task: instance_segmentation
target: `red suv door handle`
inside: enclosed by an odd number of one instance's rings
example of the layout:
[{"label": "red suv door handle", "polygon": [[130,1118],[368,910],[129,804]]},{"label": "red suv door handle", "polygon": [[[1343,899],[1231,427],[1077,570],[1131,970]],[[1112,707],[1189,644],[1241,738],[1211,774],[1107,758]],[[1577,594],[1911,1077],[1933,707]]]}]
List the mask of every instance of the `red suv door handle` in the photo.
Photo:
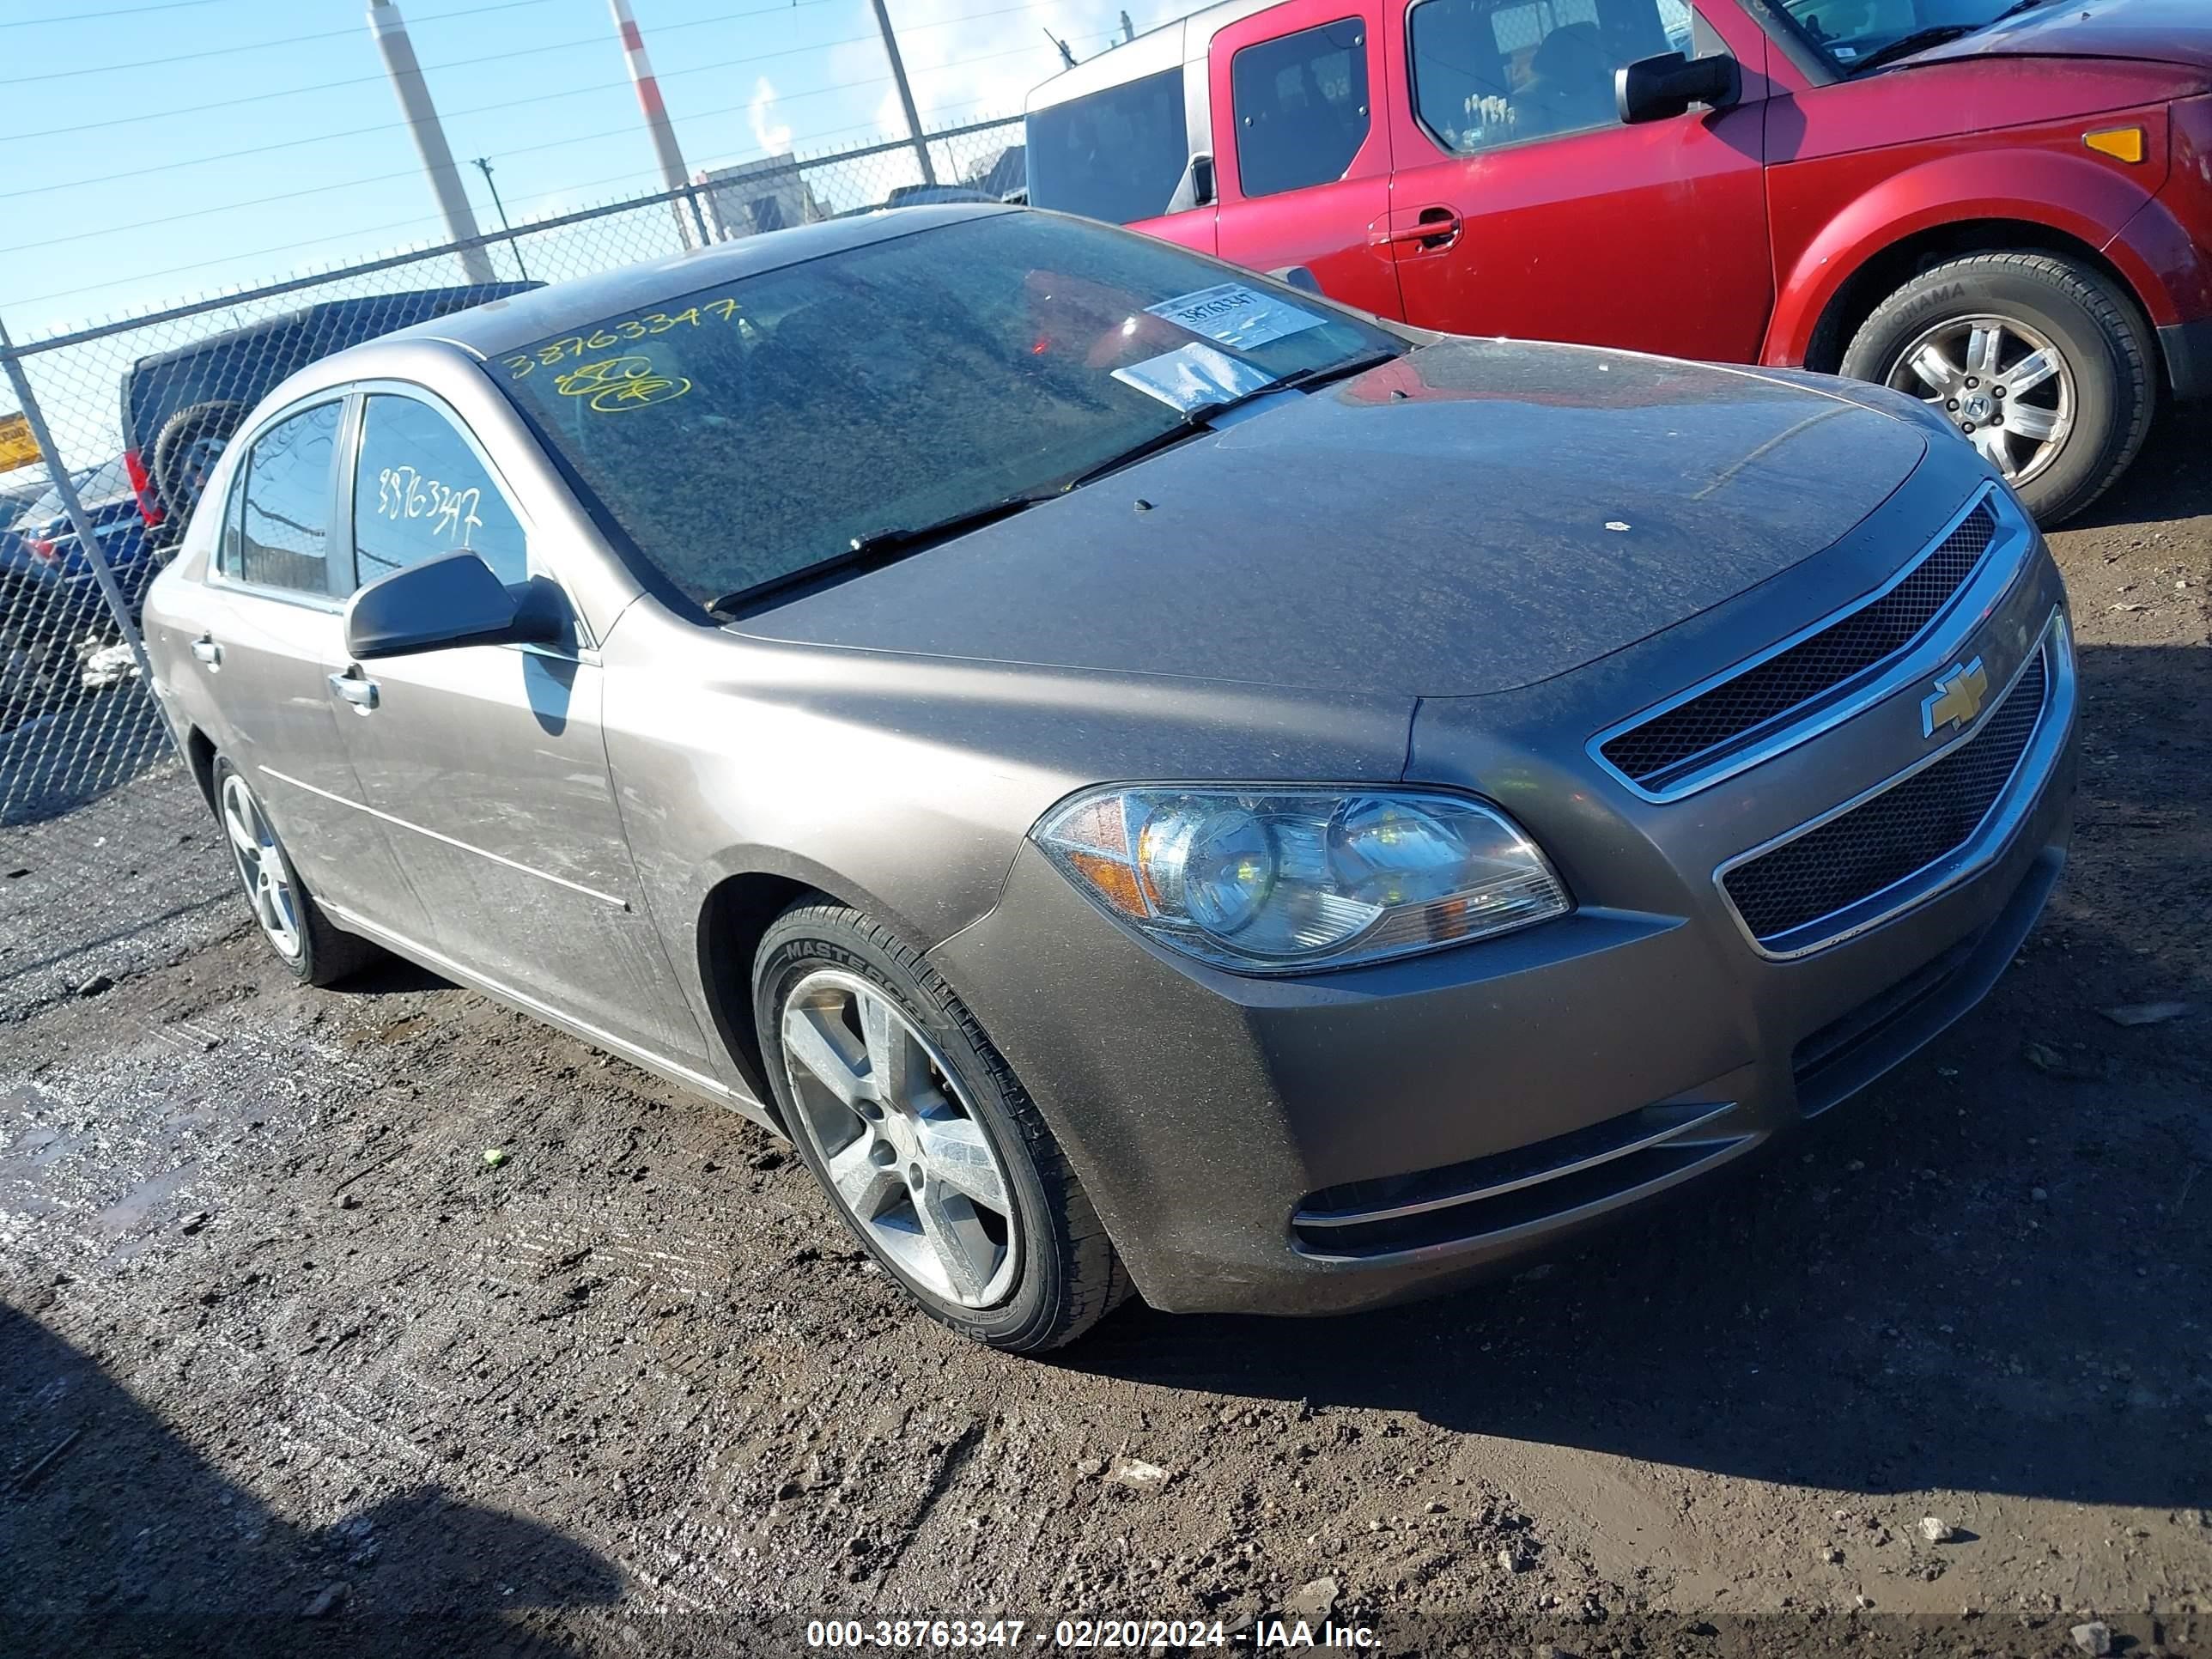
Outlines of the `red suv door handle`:
[{"label": "red suv door handle", "polygon": [[1449,246],[1459,237],[1463,223],[1456,210],[1439,204],[1419,209],[1413,222],[1395,224],[1370,235],[1373,241],[1401,246],[1413,245],[1431,252]]}]

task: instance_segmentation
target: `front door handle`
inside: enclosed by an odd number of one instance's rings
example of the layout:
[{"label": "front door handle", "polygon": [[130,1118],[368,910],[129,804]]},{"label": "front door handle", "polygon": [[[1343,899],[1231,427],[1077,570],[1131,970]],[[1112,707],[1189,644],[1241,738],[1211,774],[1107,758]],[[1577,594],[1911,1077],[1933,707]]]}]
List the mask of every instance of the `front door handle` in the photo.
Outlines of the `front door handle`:
[{"label": "front door handle", "polygon": [[222,648],[210,635],[204,635],[192,641],[191,647],[193,656],[200,662],[212,667],[220,665],[222,656]]},{"label": "front door handle", "polygon": [[1421,208],[1413,222],[1387,227],[1376,240],[1395,245],[1414,245],[1431,252],[1449,246],[1458,238],[1463,226],[1461,216],[1454,210],[1442,205]]},{"label": "front door handle", "polygon": [[327,677],[329,685],[337,696],[353,705],[364,714],[379,707],[380,690],[377,683],[366,678],[357,667],[341,673],[332,673]]}]

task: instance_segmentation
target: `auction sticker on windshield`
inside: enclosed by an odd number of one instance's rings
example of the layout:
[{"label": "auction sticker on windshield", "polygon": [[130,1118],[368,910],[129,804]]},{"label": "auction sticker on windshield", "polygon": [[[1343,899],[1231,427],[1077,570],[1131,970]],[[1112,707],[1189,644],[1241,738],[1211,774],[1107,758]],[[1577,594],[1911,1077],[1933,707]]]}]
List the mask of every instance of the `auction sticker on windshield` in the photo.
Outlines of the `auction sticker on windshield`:
[{"label": "auction sticker on windshield", "polygon": [[1322,325],[1327,319],[1239,283],[1231,281],[1145,307],[1148,313],[1223,345],[1245,350]]},{"label": "auction sticker on windshield", "polygon": [[1113,371],[1113,378],[1146,392],[1183,414],[1264,388],[1275,377],[1195,341],[1172,351]]}]

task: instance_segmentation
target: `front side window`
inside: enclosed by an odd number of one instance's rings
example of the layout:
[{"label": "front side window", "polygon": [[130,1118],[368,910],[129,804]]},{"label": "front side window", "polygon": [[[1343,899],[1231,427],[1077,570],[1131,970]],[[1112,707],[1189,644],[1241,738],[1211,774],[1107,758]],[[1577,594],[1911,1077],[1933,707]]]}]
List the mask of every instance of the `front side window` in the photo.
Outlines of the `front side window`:
[{"label": "front side window", "polygon": [[1169,440],[1210,405],[1261,391],[1287,376],[1329,374],[1404,349],[1401,340],[1323,301],[1137,234],[1054,216],[988,212],[581,322],[562,335],[491,359],[485,368],[566,465],[599,516],[682,591],[705,605],[854,555],[854,546],[1064,487],[1146,444]]},{"label": "front side window", "polygon": [[332,401],[307,410],[272,427],[255,441],[246,466],[237,570],[238,579],[249,584],[319,594],[328,592],[327,547],[336,442],[343,404]]},{"label": "front side window", "polygon": [[1189,165],[1182,70],[1177,67],[1036,111],[1026,118],[1026,167],[1030,204],[1120,225],[1164,215]]},{"label": "front side window", "polygon": [[1239,179],[1246,198],[1273,194],[1341,179],[1366,137],[1370,124],[1365,27],[1353,17],[1243,48],[1231,60],[1231,77]]},{"label": "front side window", "polygon": [[408,566],[463,548],[475,551],[505,583],[520,583],[529,576],[526,533],[484,462],[465,436],[442,412],[412,398],[379,393],[367,398],[352,495],[356,585],[363,585]]},{"label": "front side window", "polygon": [[1415,111],[1423,125],[1443,149],[1468,154],[1516,143],[1599,129],[1617,124],[1615,71],[1643,58],[1685,48],[1692,31],[1683,0],[1617,0],[1601,9],[1597,0],[1419,0],[1408,14]]}]

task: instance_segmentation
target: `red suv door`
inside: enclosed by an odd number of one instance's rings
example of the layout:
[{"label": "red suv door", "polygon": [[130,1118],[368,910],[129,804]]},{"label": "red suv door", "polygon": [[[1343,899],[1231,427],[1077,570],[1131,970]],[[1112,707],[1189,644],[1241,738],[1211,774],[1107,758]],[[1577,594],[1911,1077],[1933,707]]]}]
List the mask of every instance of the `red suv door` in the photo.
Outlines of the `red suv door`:
[{"label": "red suv door", "polygon": [[1207,66],[1217,193],[1216,251],[1220,257],[1264,272],[1303,264],[1331,297],[1386,315],[1399,314],[1400,299],[1389,248],[1379,235],[1390,197],[1390,159],[1381,34],[1384,0],[1293,0],[1221,28],[1211,42]]},{"label": "red suv door", "polygon": [[[1389,126],[1395,159],[1389,218],[1406,320],[1439,330],[1607,344],[1713,360],[1754,361],[1774,293],[1762,177],[1765,38],[1730,0],[1418,0],[1392,10],[1394,84]],[[1615,113],[1613,72],[1631,62],[1673,50],[1693,56],[1729,51],[1741,65],[1744,96],[1735,106],[1624,127]]]}]

